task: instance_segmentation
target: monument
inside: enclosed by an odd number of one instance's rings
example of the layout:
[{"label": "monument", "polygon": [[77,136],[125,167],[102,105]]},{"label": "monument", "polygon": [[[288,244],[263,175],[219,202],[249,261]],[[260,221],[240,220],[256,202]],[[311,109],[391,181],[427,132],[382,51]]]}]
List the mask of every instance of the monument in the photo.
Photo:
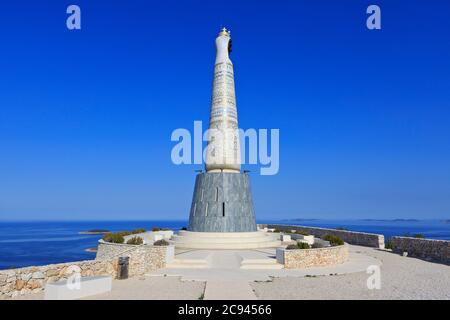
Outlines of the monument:
[{"label": "monument", "polygon": [[249,174],[241,172],[240,153],[240,144],[238,128],[233,65],[229,57],[232,47],[232,43],[229,30],[223,28],[215,40],[216,48],[216,55],[210,115],[208,142],[206,153],[206,172],[198,174],[196,178],[187,231],[181,231],[173,240],[178,247],[201,248],[250,248],[273,247],[279,245],[279,241],[271,234],[257,230]]}]

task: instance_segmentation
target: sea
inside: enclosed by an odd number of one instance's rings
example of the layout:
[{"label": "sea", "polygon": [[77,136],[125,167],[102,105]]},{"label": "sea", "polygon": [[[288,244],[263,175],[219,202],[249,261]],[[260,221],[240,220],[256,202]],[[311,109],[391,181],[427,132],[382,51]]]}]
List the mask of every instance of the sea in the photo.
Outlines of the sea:
[{"label": "sea", "polygon": [[[113,232],[141,228],[150,230],[154,227],[167,228],[178,230],[187,225],[187,221],[178,221],[32,221],[28,222],[18,221],[0,222],[0,269],[17,268],[83,260],[94,259],[96,254],[85,249],[95,248],[102,235],[82,234],[80,232],[96,229],[108,230]],[[450,220],[332,220],[310,219],[291,219],[289,220],[262,220],[257,223],[273,223],[295,225],[314,226],[328,228],[343,228],[348,230],[382,234],[388,239],[395,235],[407,235],[421,234],[428,238],[433,239],[450,240]]]}]

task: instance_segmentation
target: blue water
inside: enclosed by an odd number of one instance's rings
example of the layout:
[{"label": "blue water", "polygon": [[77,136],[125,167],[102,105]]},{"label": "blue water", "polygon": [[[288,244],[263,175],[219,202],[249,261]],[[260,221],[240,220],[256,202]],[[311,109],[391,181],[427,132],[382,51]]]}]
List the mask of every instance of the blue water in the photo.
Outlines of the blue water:
[{"label": "blue water", "polygon": [[[83,235],[78,232],[93,229],[106,229],[112,231],[130,230],[143,227],[149,230],[153,227],[168,228],[178,230],[187,225],[186,221],[79,221],[75,222],[0,222],[0,269],[57,263],[91,259],[95,258],[95,254],[84,250],[95,246],[102,235]],[[334,228],[343,227],[349,230],[383,234],[387,239],[394,235],[422,233],[426,238],[450,240],[450,224],[440,221],[384,221],[344,220],[303,220],[299,221],[287,220],[279,220],[277,221],[259,221],[259,223],[276,223],[313,226]]]}]

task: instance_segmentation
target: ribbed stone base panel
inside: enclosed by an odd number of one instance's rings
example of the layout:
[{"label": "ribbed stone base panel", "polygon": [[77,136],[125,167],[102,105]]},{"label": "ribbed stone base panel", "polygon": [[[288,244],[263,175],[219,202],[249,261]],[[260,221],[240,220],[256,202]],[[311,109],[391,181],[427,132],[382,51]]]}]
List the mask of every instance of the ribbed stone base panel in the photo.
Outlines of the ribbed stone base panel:
[{"label": "ribbed stone base panel", "polygon": [[190,214],[188,230],[195,232],[252,232],[257,230],[252,198],[250,182],[250,178],[248,174],[240,173],[222,172],[224,173],[203,173],[197,175],[195,185]]},{"label": "ribbed stone base panel", "polygon": [[278,239],[278,235],[261,231],[249,232],[200,232],[180,231],[178,235],[174,235],[170,241],[173,244],[178,248],[183,249],[245,249],[268,248],[280,247],[281,243]]}]

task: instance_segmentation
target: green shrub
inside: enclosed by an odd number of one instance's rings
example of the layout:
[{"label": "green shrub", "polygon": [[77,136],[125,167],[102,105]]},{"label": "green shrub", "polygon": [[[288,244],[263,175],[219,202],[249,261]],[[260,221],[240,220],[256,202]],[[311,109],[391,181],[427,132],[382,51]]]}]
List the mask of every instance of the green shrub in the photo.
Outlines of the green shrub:
[{"label": "green shrub", "polygon": [[272,231],[275,233],[279,233],[282,231],[280,229],[276,228]]},{"label": "green shrub", "polygon": [[152,230],[153,232],[160,231],[160,228],[158,227],[153,227]]},{"label": "green shrub", "polygon": [[102,237],[102,241],[103,240],[106,242],[111,242],[112,233],[110,232],[108,233],[107,233]]},{"label": "green shrub", "polygon": [[390,239],[386,241],[385,245],[385,249],[392,249],[392,240]]},{"label": "green shrub", "polygon": [[296,244],[291,244],[286,247],[287,250],[302,249],[309,249],[311,248],[309,244],[307,243],[300,242]]},{"label": "green shrub", "polygon": [[333,246],[343,245],[344,243],[344,241],[340,238],[336,236],[327,234],[329,235],[326,235],[321,238],[326,241],[330,242],[330,245]]},{"label": "green shrub", "polygon": [[135,234],[144,233],[146,232],[146,229],[144,228],[140,228],[136,229],[132,231],[131,230],[131,234]]},{"label": "green shrub", "polygon": [[142,245],[143,243],[143,239],[141,237],[135,236],[131,238],[125,243],[132,245]]},{"label": "green shrub", "polygon": [[301,230],[297,230],[296,233],[302,235],[307,236],[310,234],[308,232]]},{"label": "green shrub", "polygon": [[117,243],[124,243],[124,237],[119,233],[108,233],[107,234],[106,233],[102,239],[106,242]]},{"label": "green shrub", "polygon": [[157,246],[165,246],[169,245],[169,242],[165,241],[167,240],[161,239],[163,240],[158,240],[154,242],[154,245]]},{"label": "green shrub", "polygon": [[304,242],[299,242],[297,243],[298,249],[309,249],[311,248],[309,244]]}]

